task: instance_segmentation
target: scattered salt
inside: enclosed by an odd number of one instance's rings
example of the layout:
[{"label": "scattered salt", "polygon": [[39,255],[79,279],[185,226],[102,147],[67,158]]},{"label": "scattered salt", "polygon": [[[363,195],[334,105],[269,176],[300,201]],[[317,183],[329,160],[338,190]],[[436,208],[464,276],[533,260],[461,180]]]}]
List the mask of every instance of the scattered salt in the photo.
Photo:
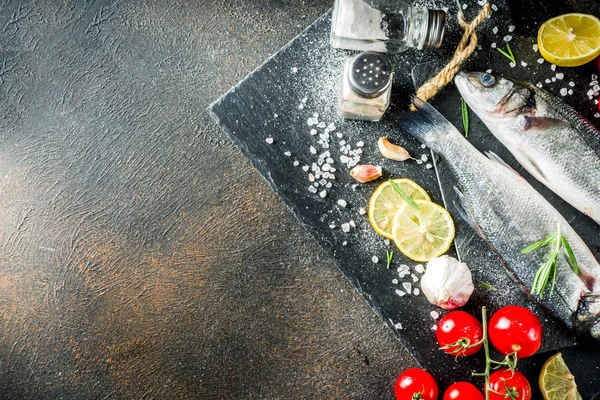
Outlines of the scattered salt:
[{"label": "scattered salt", "polygon": [[[347,232],[346,233],[350,231],[350,224],[348,223],[343,223],[341,226],[343,232]],[[375,263],[379,260],[375,260],[374,258],[373,262]]]},{"label": "scattered salt", "polygon": [[322,121],[318,123],[317,126],[319,128],[325,128],[326,126],[325,122]]},{"label": "scattered salt", "polygon": [[513,68],[517,65],[516,64],[515,62],[511,62],[508,64],[512,67],[510,68]]},{"label": "scattered salt", "polygon": [[492,29],[493,33],[493,34],[497,34],[498,32],[498,27],[496,26]]},{"label": "scattered salt", "polygon": [[274,116],[274,118],[278,118],[278,114],[275,113]]},{"label": "scattered salt", "polygon": [[315,148],[312,146],[310,146],[309,150],[311,154],[317,154],[317,152],[316,148]]},{"label": "scattered salt", "polygon": [[405,290],[409,293],[411,292],[412,284],[409,282],[403,282],[402,285]]},{"label": "scattered salt", "polygon": [[416,296],[418,296],[420,293],[420,289],[418,288],[414,288],[413,290],[413,294]]},{"label": "scattered salt", "polygon": [[410,269],[407,265],[401,264],[397,269],[398,272],[408,271]]},{"label": "scattered salt", "polygon": [[512,36],[511,35],[508,35],[504,36],[503,40],[506,42],[508,42],[512,40]]},{"label": "scattered salt", "polygon": [[265,139],[266,143],[271,144],[273,144],[274,140],[272,137],[269,137]]},{"label": "scattered salt", "polygon": [[431,169],[433,167],[432,164],[429,163],[425,165],[426,170],[427,169]]},{"label": "scattered salt", "polygon": [[535,85],[539,88],[542,88],[543,86],[544,85],[540,82],[539,82]]},{"label": "scattered salt", "polygon": [[347,202],[345,200],[341,199],[340,198],[337,202],[337,204],[341,206],[341,207],[345,207],[347,206]]},{"label": "scattered salt", "polygon": [[290,151],[286,151],[285,153],[284,151],[284,155],[289,157],[290,155],[291,157],[291,152]]},{"label": "scattered salt", "polygon": [[522,61],[520,62],[523,67],[527,67],[528,65],[526,62]]},{"label": "scattered salt", "polygon": [[569,82],[569,86],[574,87],[575,86],[575,82],[571,81]]},{"label": "scattered salt", "polygon": [[595,113],[594,116],[596,118],[600,118],[600,113]]},{"label": "scattered salt", "polygon": [[421,144],[421,148],[424,149],[426,148],[426,145],[425,144]]},{"label": "scattered salt", "polygon": [[492,48],[496,48],[497,46],[497,45],[494,41],[491,45]]},{"label": "scattered salt", "polygon": [[317,189],[313,186],[309,186],[308,191],[312,193],[316,193],[317,191]]},{"label": "scattered salt", "polygon": [[401,297],[406,295],[406,293],[398,289],[397,290],[396,288],[395,293]]},{"label": "scattered salt", "polygon": [[492,69],[488,69],[487,71],[486,69],[486,73],[492,73]]},{"label": "scattered salt", "polygon": [[533,50],[534,52],[538,52],[539,49],[537,44],[534,44],[533,46]]},{"label": "scattered salt", "polygon": [[329,227],[330,229],[334,229],[336,228],[336,224],[335,223],[331,223],[330,225],[329,223]]},{"label": "scattered salt", "polygon": [[401,330],[403,329],[402,324],[400,323],[396,323],[394,326],[396,329]]},{"label": "scattered salt", "polygon": [[551,64],[551,70],[554,71],[556,70],[556,65],[555,64]]},{"label": "scattered salt", "polygon": [[364,142],[362,141],[360,141],[356,143],[357,148],[358,147],[362,147],[364,146]]},{"label": "scattered salt", "polygon": [[313,129],[310,130],[310,134],[314,136],[315,135],[317,134],[317,130],[313,128]]},{"label": "scattered salt", "polygon": [[569,89],[568,92],[569,95],[573,95],[573,93],[574,93],[572,89]]},{"label": "scattered salt", "polygon": [[557,80],[556,77],[552,77],[551,80],[553,82],[555,82]]},{"label": "scattered salt", "polygon": [[366,214],[366,210],[364,208],[360,208],[359,210],[359,214],[364,215]]},{"label": "scattered salt", "polygon": [[325,198],[327,196],[327,192],[328,191],[324,190],[320,192],[319,195],[321,198]]},{"label": "scattered salt", "polygon": [[309,166],[305,165],[303,167],[302,165],[302,170],[306,172],[309,170]]},{"label": "scattered salt", "polygon": [[438,312],[434,310],[435,311],[431,311],[430,314],[433,319],[437,319],[439,318],[439,314]]},{"label": "scattered salt", "polygon": [[560,95],[564,97],[565,96],[567,95],[568,91],[566,88],[561,88],[560,91]]},{"label": "scattered salt", "polygon": [[413,281],[414,282],[418,282],[419,278],[413,273],[412,272],[411,277]]},{"label": "scattered salt", "polygon": [[399,280],[394,278],[392,281],[393,284],[398,284],[399,281],[397,281]]},{"label": "scattered salt", "polygon": [[433,325],[431,328],[431,330],[436,331],[437,331],[437,325]]},{"label": "scattered salt", "polygon": [[298,68],[297,67],[293,67],[292,70],[293,73],[297,73],[298,72]]},{"label": "scattered salt", "polygon": [[558,73],[555,75],[556,79],[561,80],[564,78],[564,73]]},{"label": "scattered salt", "polygon": [[424,273],[425,269],[423,265],[421,264],[417,264],[415,267],[415,271],[418,273]]},{"label": "scattered salt", "polygon": [[539,58],[538,57],[537,62],[540,64],[544,63],[545,59],[544,61],[544,58]]},{"label": "scattered salt", "polygon": [[377,256],[372,256],[372,259],[371,259],[373,263],[378,263],[379,260]]},{"label": "scattered salt", "polygon": [[307,101],[307,97],[304,97],[301,101],[301,103],[305,104]]},{"label": "scattered salt", "polygon": [[425,154],[424,153],[421,157],[421,160],[425,162],[426,161],[428,161],[428,156]]},{"label": "scattered salt", "polygon": [[514,25],[510,25],[508,28],[508,29],[509,32],[513,32],[515,30],[515,26]]},{"label": "scattered salt", "polygon": [[416,163],[420,165],[421,164],[424,162],[420,159],[418,159],[417,158]]},{"label": "scattered salt", "polygon": [[545,83],[551,83],[551,80],[547,78],[546,80],[545,78]]},{"label": "scattered salt", "polygon": [[295,160],[293,163],[293,165],[297,167],[297,165],[298,167],[300,163],[299,162],[299,161]]},{"label": "scattered salt", "polygon": [[498,12],[498,7],[494,4],[491,5],[492,10],[496,12],[497,10]]},{"label": "scattered salt", "polygon": [[344,246],[348,245],[347,244],[347,241],[345,241],[341,244]]},{"label": "scattered salt", "polygon": [[464,10],[467,9],[468,5],[466,3],[462,5],[462,9]]},{"label": "scattered salt", "polygon": [[298,109],[302,110],[303,108],[304,110],[304,104],[299,104]]}]

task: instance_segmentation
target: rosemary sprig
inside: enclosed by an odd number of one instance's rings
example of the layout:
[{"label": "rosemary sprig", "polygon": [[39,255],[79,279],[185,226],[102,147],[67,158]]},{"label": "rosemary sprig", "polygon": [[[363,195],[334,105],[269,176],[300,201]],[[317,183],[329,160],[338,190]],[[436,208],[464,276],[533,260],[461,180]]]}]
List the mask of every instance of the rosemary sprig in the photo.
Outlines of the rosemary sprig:
[{"label": "rosemary sprig", "polygon": [[386,250],[387,264],[387,269],[390,269],[390,266],[393,258],[394,252],[392,251]]},{"label": "rosemary sprig", "polygon": [[412,207],[420,211],[420,207],[419,206],[413,199],[409,197],[403,189],[391,179],[389,179],[389,182],[394,189],[402,198],[404,200]]},{"label": "rosemary sprig", "polygon": [[496,291],[498,290],[495,287],[488,283],[483,281],[479,281],[477,282],[479,286],[489,290]]},{"label": "rosemary sprig", "polygon": [[536,272],[532,285],[531,292],[533,295],[537,294],[542,298],[550,279],[552,283],[550,291],[550,295],[552,295],[556,282],[558,257],[561,249],[563,246],[569,259],[569,263],[576,274],[578,273],[578,264],[575,256],[566,238],[561,232],[561,227],[559,223],[557,226],[557,232],[545,238],[534,243],[522,250],[522,254],[528,254],[546,246],[551,245],[552,249],[548,257]]},{"label": "rosemary sprig", "polygon": [[462,99],[461,97],[461,108],[463,124],[465,135],[465,137],[468,137],[469,127],[469,120],[468,107],[466,102],[463,97]]},{"label": "rosemary sprig", "polygon": [[497,49],[498,51],[512,62],[516,64],[516,60],[512,51],[509,44],[507,43],[506,49],[508,50],[506,51],[498,47]]}]

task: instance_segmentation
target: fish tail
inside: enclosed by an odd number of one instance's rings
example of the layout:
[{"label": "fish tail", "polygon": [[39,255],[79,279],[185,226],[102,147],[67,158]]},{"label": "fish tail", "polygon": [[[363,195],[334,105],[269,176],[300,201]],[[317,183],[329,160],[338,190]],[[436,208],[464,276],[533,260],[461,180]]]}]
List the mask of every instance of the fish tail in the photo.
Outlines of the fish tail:
[{"label": "fish tail", "polygon": [[431,146],[443,136],[456,134],[461,135],[458,131],[445,117],[429,104],[418,98],[414,97],[413,104],[417,111],[413,112],[407,112],[392,114],[401,129],[427,145],[434,150],[436,150]]}]

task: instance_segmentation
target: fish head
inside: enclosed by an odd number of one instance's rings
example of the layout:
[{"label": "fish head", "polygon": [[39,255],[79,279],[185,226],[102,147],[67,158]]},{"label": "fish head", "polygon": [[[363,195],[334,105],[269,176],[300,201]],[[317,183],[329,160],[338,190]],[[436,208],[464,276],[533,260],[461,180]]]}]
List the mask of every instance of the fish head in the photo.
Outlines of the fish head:
[{"label": "fish head", "polygon": [[595,339],[600,340],[600,293],[589,293],[581,297],[578,309],[573,318],[573,323],[576,330],[580,333],[584,335]]},{"label": "fish head", "polygon": [[455,76],[454,81],[462,96],[469,106],[484,122],[496,124],[508,120],[512,120],[521,115],[533,115],[535,112],[535,103],[534,92],[527,87],[519,83],[506,78],[482,72],[465,72],[461,71]]}]

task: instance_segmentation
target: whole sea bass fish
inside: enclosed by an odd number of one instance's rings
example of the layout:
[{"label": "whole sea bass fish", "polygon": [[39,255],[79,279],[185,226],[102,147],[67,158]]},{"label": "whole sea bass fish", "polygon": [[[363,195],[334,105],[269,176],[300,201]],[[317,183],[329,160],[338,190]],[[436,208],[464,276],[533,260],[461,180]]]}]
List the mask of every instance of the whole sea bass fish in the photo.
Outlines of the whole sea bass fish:
[{"label": "whole sea bass fish", "polygon": [[480,72],[467,73],[461,72],[455,78],[455,83],[464,99],[498,140],[505,146],[528,172],[570,204],[600,224],[600,133],[592,124],[563,102],[545,91],[526,83],[522,83]]},{"label": "whole sea bass fish", "polygon": [[[483,155],[464,138],[455,127],[430,105],[415,98],[416,112],[403,114],[397,118],[398,125],[443,157],[457,180],[457,191],[461,204],[456,204],[460,212],[475,230],[499,256],[507,273],[533,300],[539,302],[570,327],[582,334],[600,339],[600,265],[585,244],[560,213],[521,177],[494,154]],[[521,251],[531,244],[556,232],[558,224],[570,245],[579,265],[579,275],[574,272],[565,254],[558,255],[556,283],[553,294],[545,293],[543,299],[531,295],[530,290],[537,269],[546,259],[551,250],[549,246],[525,255]]]}]

